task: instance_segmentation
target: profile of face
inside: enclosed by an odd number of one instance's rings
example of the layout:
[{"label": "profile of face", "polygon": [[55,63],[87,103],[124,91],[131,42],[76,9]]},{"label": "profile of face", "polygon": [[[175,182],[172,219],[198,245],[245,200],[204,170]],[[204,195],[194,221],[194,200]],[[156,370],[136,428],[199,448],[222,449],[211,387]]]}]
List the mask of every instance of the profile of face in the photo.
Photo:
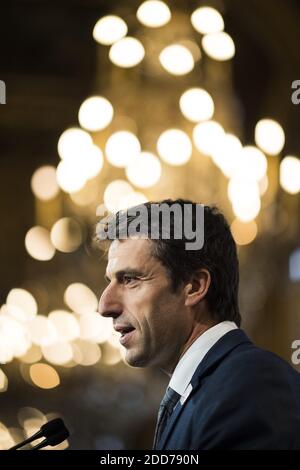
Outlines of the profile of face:
[{"label": "profile of face", "polygon": [[99,312],[102,316],[113,318],[115,330],[121,333],[120,343],[126,348],[125,360],[131,365],[137,367],[156,366],[168,371],[172,370],[180,356],[193,327],[191,316],[188,314],[187,295],[187,286],[180,287],[177,292],[172,291],[170,278],[166,269],[162,263],[152,255],[151,250],[152,241],[145,239],[135,239],[129,238],[124,240],[114,240],[110,246],[106,274],[109,284],[103,292],[99,302]]}]

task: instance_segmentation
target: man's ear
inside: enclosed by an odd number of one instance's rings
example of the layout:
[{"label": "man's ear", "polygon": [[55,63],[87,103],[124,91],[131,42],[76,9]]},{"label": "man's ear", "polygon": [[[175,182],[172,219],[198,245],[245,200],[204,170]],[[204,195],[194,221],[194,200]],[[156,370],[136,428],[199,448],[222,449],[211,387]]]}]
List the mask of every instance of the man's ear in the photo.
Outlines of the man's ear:
[{"label": "man's ear", "polygon": [[206,295],[210,286],[211,282],[211,276],[209,271],[205,269],[202,269],[197,272],[193,274],[191,278],[189,283],[185,287],[185,306],[193,306],[200,302]]}]

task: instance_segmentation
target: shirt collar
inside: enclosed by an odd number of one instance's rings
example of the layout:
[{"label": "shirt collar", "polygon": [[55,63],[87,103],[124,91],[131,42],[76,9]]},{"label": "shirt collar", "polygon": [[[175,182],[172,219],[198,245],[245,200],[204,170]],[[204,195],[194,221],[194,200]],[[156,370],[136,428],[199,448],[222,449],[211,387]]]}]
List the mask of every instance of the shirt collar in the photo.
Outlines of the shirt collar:
[{"label": "shirt collar", "polygon": [[239,327],[234,322],[228,321],[224,321],[217,324],[207,330],[195,340],[179,361],[172,375],[169,385],[170,387],[182,396],[187,388],[199,364],[207,353],[218,340],[228,332]]}]

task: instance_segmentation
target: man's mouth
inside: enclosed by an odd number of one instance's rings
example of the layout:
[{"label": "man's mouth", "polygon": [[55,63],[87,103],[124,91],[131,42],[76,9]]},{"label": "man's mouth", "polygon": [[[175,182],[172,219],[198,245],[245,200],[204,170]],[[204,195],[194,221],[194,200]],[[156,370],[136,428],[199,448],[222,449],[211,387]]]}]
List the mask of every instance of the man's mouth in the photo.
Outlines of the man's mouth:
[{"label": "man's mouth", "polygon": [[132,337],[135,330],[135,328],[129,325],[127,326],[117,325],[114,327],[117,332],[121,333],[120,342],[123,346],[128,343],[131,338]]}]

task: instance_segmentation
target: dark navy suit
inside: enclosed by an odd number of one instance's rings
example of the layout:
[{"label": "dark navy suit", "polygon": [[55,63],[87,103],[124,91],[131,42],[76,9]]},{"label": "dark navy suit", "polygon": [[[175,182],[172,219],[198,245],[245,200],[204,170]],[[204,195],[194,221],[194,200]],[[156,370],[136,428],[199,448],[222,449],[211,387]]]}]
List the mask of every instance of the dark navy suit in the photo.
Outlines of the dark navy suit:
[{"label": "dark navy suit", "polygon": [[236,329],[225,334],[210,350],[199,365],[191,381],[192,391],[185,402],[177,404],[156,447],[157,450],[167,449],[171,450],[234,449],[300,449],[300,375],[287,363],[272,353],[263,350],[255,346],[241,329]]}]

